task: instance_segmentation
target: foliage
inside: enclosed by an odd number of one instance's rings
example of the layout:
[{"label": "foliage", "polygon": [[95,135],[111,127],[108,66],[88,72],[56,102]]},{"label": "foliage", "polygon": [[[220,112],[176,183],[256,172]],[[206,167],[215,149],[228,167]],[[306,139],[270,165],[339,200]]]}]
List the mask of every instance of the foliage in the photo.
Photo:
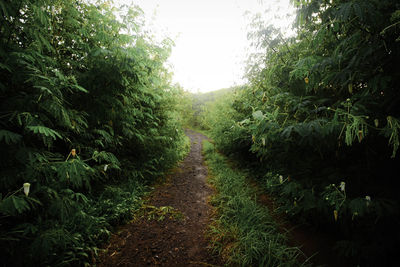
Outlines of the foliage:
[{"label": "foliage", "polygon": [[[46,0],[34,1],[23,0],[19,1],[1,1],[0,6],[0,146],[2,153],[0,165],[0,230],[3,264],[15,266],[67,266],[86,265],[92,262],[97,252],[97,245],[108,238],[111,227],[130,218],[132,211],[139,207],[145,184],[161,174],[179,159],[184,141],[177,105],[182,94],[181,89],[170,85],[170,75],[164,66],[172,44],[171,39],[156,43],[142,29],[141,9],[135,8],[116,9],[108,1],[92,4],[79,0],[54,1]],[[27,194],[21,186],[25,183],[31,184]]]},{"label": "foliage", "polygon": [[[335,234],[338,240],[338,249],[354,263],[364,266],[389,265],[395,254],[394,246],[400,239],[396,230],[398,226],[399,195],[396,185],[396,175],[399,171],[398,156],[399,141],[400,97],[398,87],[400,76],[398,63],[400,59],[399,32],[399,5],[398,1],[321,0],[301,1],[294,0],[294,4],[298,7],[297,34],[293,37],[283,38],[273,27],[260,23],[254,23],[257,27],[249,35],[264,55],[255,59],[248,68],[249,84],[247,88],[221,100],[208,110],[206,119],[218,149],[241,157],[265,185],[266,189],[276,194],[282,205],[282,209],[295,219]],[[341,182],[345,183],[345,191],[340,189]],[[284,182],[280,182],[280,174]]]},{"label": "foliage", "polygon": [[[240,152],[240,148],[243,148],[246,152],[250,143],[242,136],[246,136],[245,129],[242,125],[246,124],[245,117],[234,109],[232,107],[234,104],[235,95],[240,93],[239,89],[233,94],[227,95],[223,98],[218,98],[213,102],[206,104],[203,117],[204,125],[210,129],[210,134],[212,138],[218,146],[218,148],[227,153],[231,153],[232,143],[233,141],[235,145],[234,150]],[[236,121],[239,121],[238,125],[239,127],[234,126]]]},{"label": "foliage", "polygon": [[238,172],[233,170],[228,166],[224,157],[217,153],[213,145],[205,140],[203,151],[205,153],[206,161],[211,171],[211,183],[216,188],[217,194],[212,198],[211,203],[217,208],[217,215],[210,228],[209,234],[214,250],[218,251],[225,259],[229,265],[238,266],[301,266],[306,265],[300,263],[298,248],[287,246],[285,236],[279,232],[276,224],[270,214],[268,209],[257,203],[253,196],[256,195],[248,185],[244,175]]},{"label": "foliage", "polygon": [[193,104],[192,94],[184,90],[178,86],[177,87],[182,91],[179,95],[178,103],[177,107],[178,113],[177,112],[178,118],[176,118],[180,121],[183,126],[187,127],[191,127],[194,115]]},{"label": "foliage", "polygon": [[205,107],[210,104],[219,99],[228,95],[236,89],[234,86],[230,88],[220,89],[218,90],[204,93],[190,94],[189,97],[191,104],[189,110],[186,110],[186,114],[190,114],[189,118],[189,126],[201,131],[204,130],[208,130],[209,126],[204,123],[204,119],[205,113],[207,109]]}]

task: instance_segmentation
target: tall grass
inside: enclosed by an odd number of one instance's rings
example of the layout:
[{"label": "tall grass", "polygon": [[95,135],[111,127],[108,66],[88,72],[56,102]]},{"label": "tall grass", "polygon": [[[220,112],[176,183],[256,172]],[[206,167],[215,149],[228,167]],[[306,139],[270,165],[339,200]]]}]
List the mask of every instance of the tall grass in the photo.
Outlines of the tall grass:
[{"label": "tall grass", "polygon": [[300,260],[301,251],[297,248],[286,245],[286,239],[285,235],[279,232],[278,227],[267,208],[257,203],[255,197],[255,192],[251,187],[247,185],[245,176],[239,172],[230,168],[224,157],[216,152],[214,145],[207,141],[203,142],[203,152],[210,170],[210,182],[215,188],[217,192],[211,200],[211,204],[216,208],[216,215],[213,222],[210,227],[209,234],[214,251],[219,253],[227,263],[228,265],[241,266],[305,266]]}]

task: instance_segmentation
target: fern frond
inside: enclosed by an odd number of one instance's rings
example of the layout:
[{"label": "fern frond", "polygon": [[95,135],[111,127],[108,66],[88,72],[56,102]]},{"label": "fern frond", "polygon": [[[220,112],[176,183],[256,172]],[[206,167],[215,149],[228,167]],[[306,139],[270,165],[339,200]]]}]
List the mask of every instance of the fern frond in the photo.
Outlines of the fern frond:
[{"label": "fern frond", "polygon": [[8,145],[12,143],[16,144],[17,143],[22,139],[22,136],[13,132],[6,130],[2,130],[4,129],[0,130],[0,141],[4,141]]},{"label": "fern frond", "polygon": [[390,157],[394,158],[398,149],[400,144],[399,139],[400,122],[398,119],[391,116],[388,116],[387,119],[386,134],[390,136],[389,139],[389,145],[392,145],[393,149],[392,156]]},{"label": "fern frond", "polygon": [[58,139],[56,138],[63,139],[61,135],[56,131],[47,127],[43,126],[28,126],[25,128],[32,132],[36,134],[41,134],[47,137],[50,137],[54,139],[54,140]]}]

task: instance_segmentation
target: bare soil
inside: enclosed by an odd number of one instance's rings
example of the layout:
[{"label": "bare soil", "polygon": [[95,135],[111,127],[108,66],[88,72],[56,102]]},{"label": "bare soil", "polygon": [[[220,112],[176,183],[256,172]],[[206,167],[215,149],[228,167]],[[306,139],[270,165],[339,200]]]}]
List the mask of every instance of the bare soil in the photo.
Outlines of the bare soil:
[{"label": "bare soil", "polygon": [[[101,267],[120,266],[223,266],[222,260],[211,252],[206,237],[207,228],[210,223],[213,208],[208,204],[208,200],[214,190],[206,183],[207,175],[207,169],[204,164],[202,153],[202,141],[208,137],[188,129],[186,133],[189,137],[191,142],[191,150],[185,159],[172,173],[167,179],[167,182],[157,186],[148,198],[147,203],[132,222],[122,227],[111,238],[110,243],[105,246],[106,250],[100,256],[96,265]],[[348,266],[345,261],[333,252],[332,248],[334,243],[332,238],[302,226],[295,226],[286,219],[284,215],[276,212],[277,206],[273,198],[258,190],[258,202],[267,206],[272,212],[273,218],[280,226],[282,232],[289,231],[288,238],[289,245],[300,247],[305,255],[305,259],[312,256],[311,262],[318,266]],[[259,187],[254,181],[249,182],[255,188]]]},{"label": "bare soil", "polygon": [[185,159],[169,177],[167,182],[157,187],[150,196],[146,206],[139,218],[124,226],[115,234],[111,238],[105,252],[100,257],[100,262],[96,265],[101,267],[112,266],[217,266],[222,265],[220,259],[211,253],[205,236],[210,220],[212,209],[208,202],[208,198],[214,191],[206,184],[207,170],[204,164],[202,154],[202,140],[207,138],[201,134],[187,129],[187,134],[191,141],[191,150]]}]

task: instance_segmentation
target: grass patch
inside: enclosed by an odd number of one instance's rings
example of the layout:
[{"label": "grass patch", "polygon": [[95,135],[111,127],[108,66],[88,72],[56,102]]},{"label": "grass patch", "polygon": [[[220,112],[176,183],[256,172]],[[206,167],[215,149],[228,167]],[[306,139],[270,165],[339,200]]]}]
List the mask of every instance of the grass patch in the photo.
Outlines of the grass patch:
[{"label": "grass patch", "polygon": [[211,173],[210,182],[215,188],[217,192],[215,196],[211,199],[211,203],[216,209],[216,215],[213,222],[210,227],[209,234],[214,251],[218,252],[229,265],[240,266],[304,266],[307,264],[300,262],[301,251],[296,247],[289,247],[286,243],[286,239],[285,235],[279,232],[278,227],[267,208],[257,203],[255,199],[256,193],[246,182],[246,177],[241,173],[230,168],[226,161],[225,157],[217,153],[213,144],[205,140],[203,143],[203,152]]},{"label": "grass patch", "polygon": [[179,160],[182,161],[188,154],[190,152],[191,146],[190,138],[185,134],[183,138],[182,148],[181,152],[179,156]]},{"label": "grass patch", "polygon": [[153,220],[162,221],[167,218],[171,220],[182,220],[184,217],[183,213],[176,209],[170,206],[154,207],[156,206],[150,205],[143,205],[141,209],[135,214],[135,216],[134,220],[136,220],[140,218],[147,218],[147,220]]},{"label": "grass patch", "polygon": [[187,129],[200,133],[206,136],[209,136],[209,131],[201,128],[200,127],[188,126],[187,125]]}]

